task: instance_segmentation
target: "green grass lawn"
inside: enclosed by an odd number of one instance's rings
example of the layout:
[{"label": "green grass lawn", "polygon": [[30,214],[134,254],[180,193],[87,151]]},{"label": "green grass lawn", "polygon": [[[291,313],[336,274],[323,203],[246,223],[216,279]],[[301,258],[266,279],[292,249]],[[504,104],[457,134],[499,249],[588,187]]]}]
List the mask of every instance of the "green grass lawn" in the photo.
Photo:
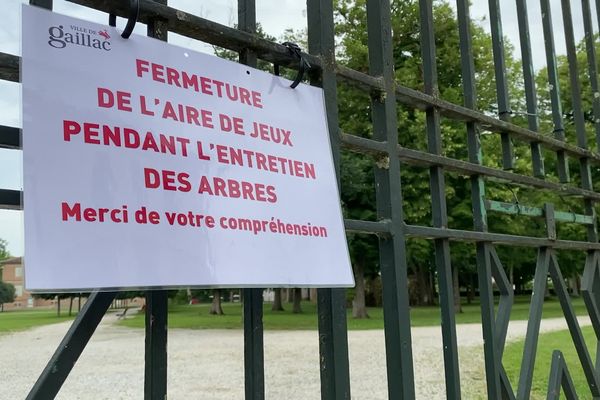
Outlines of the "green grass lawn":
[{"label": "green grass lawn", "polygon": [[19,331],[38,326],[45,325],[72,320],[76,313],[75,313],[70,318],[65,311],[60,317],[57,317],[55,308],[48,310],[15,310],[0,312],[0,333]]},{"label": "green grass lawn", "polygon": [[[553,350],[561,350],[566,361],[578,395],[580,399],[591,399],[592,397],[574,346],[570,334],[568,330],[540,334],[538,345],[533,379],[531,399],[545,399],[546,397]],[[514,390],[517,390],[521,362],[523,355],[524,340],[510,344],[506,347],[503,358],[503,363]],[[593,360],[595,360],[596,344],[595,336],[591,326],[581,328],[582,329],[588,349]]]},{"label": "green grass lawn", "polygon": [[[224,316],[209,315],[210,304],[184,305],[172,305],[169,309],[169,327],[174,328],[205,329],[242,329],[242,307],[241,303],[223,303]],[[264,304],[264,329],[289,330],[317,329],[317,312],[315,304],[306,302],[302,304],[303,314],[295,314],[291,312],[291,304],[284,304],[285,312],[271,312],[271,304]],[[353,319],[349,309],[347,321],[349,330],[382,329],[384,325],[383,320],[383,310],[379,308],[368,308],[370,319]],[[413,307],[411,311],[411,320],[412,326],[435,326],[440,324],[440,311],[438,307]],[[481,323],[479,303],[463,306],[463,313],[457,315],[457,323]],[[528,319],[529,297],[517,297],[511,315],[511,320],[524,320]],[[544,305],[543,318],[562,317],[562,312],[557,300],[549,300]],[[144,324],[144,315],[140,313],[121,322],[123,326],[142,328]],[[587,314],[582,300],[576,298],[573,302],[576,312],[580,315]]]}]

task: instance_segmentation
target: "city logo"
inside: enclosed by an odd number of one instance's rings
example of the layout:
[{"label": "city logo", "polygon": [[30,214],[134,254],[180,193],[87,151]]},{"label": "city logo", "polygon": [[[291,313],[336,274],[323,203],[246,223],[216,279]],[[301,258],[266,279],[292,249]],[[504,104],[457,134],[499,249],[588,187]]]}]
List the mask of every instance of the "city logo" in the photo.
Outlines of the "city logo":
[{"label": "city logo", "polygon": [[49,37],[48,44],[52,47],[59,49],[65,48],[68,45],[82,46],[104,51],[110,51],[111,49],[110,36],[106,29],[98,32],[94,30],[89,29],[74,25],[70,25],[67,29],[62,25],[53,26],[48,29]]},{"label": "city logo", "polygon": [[103,37],[108,41],[110,39],[110,35],[108,33],[106,29],[103,30],[97,33],[99,34],[99,35]]}]

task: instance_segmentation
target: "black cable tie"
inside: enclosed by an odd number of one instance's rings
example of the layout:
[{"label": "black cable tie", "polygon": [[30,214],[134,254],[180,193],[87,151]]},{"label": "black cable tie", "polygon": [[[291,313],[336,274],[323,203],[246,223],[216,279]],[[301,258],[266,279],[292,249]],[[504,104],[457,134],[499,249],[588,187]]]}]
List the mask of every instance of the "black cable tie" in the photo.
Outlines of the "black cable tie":
[{"label": "black cable tie", "polygon": [[[297,44],[290,42],[285,42],[281,44],[286,47],[290,53],[292,55],[299,59],[299,66],[298,73],[296,77],[290,86],[292,88],[296,88],[303,78],[304,74],[306,70],[311,68],[311,66],[302,54],[301,48]],[[279,65],[274,63],[274,71],[275,75],[279,76]]]},{"label": "black cable tie", "polygon": [[[122,38],[127,39],[129,38],[133,30],[138,19],[139,13],[139,0],[130,0],[130,10],[128,20],[126,25],[121,35]],[[116,27],[116,15],[110,12],[109,17],[109,26]]]}]

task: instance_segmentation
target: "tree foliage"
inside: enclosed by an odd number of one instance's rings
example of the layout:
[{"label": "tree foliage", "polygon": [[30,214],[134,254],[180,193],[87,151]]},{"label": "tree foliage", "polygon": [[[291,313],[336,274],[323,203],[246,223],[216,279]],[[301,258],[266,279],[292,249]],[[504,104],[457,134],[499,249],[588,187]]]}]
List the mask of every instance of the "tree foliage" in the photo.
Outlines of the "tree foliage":
[{"label": "tree foliage", "polygon": [[0,239],[0,261],[4,260],[10,257],[10,253],[7,248],[8,246],[8,242],[5,240],[1,238]]},{"label": "tree foliage", "polygon": [[3,307],[5,303],[10,303],[14,301],[16,295],[15,288],[12,284],[0,281],[0,308],[3,312]]}]

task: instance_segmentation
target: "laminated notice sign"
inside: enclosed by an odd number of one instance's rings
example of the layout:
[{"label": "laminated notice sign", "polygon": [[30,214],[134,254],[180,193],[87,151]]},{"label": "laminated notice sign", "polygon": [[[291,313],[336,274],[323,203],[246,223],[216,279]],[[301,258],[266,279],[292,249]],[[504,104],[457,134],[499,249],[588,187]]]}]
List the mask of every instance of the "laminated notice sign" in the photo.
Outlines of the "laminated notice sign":
[{"label": "laminated notice sign", "polygon": [[25,244],[25,281],[29,290],[63,290],[89,288],[201,286],[209,287],[352,286],[353,282],[327,128],[322,90],[303,84],[291,90],[289,81],[245,66],[141,36],[123,39],[116,29],[24,5],[22,57]]}]

